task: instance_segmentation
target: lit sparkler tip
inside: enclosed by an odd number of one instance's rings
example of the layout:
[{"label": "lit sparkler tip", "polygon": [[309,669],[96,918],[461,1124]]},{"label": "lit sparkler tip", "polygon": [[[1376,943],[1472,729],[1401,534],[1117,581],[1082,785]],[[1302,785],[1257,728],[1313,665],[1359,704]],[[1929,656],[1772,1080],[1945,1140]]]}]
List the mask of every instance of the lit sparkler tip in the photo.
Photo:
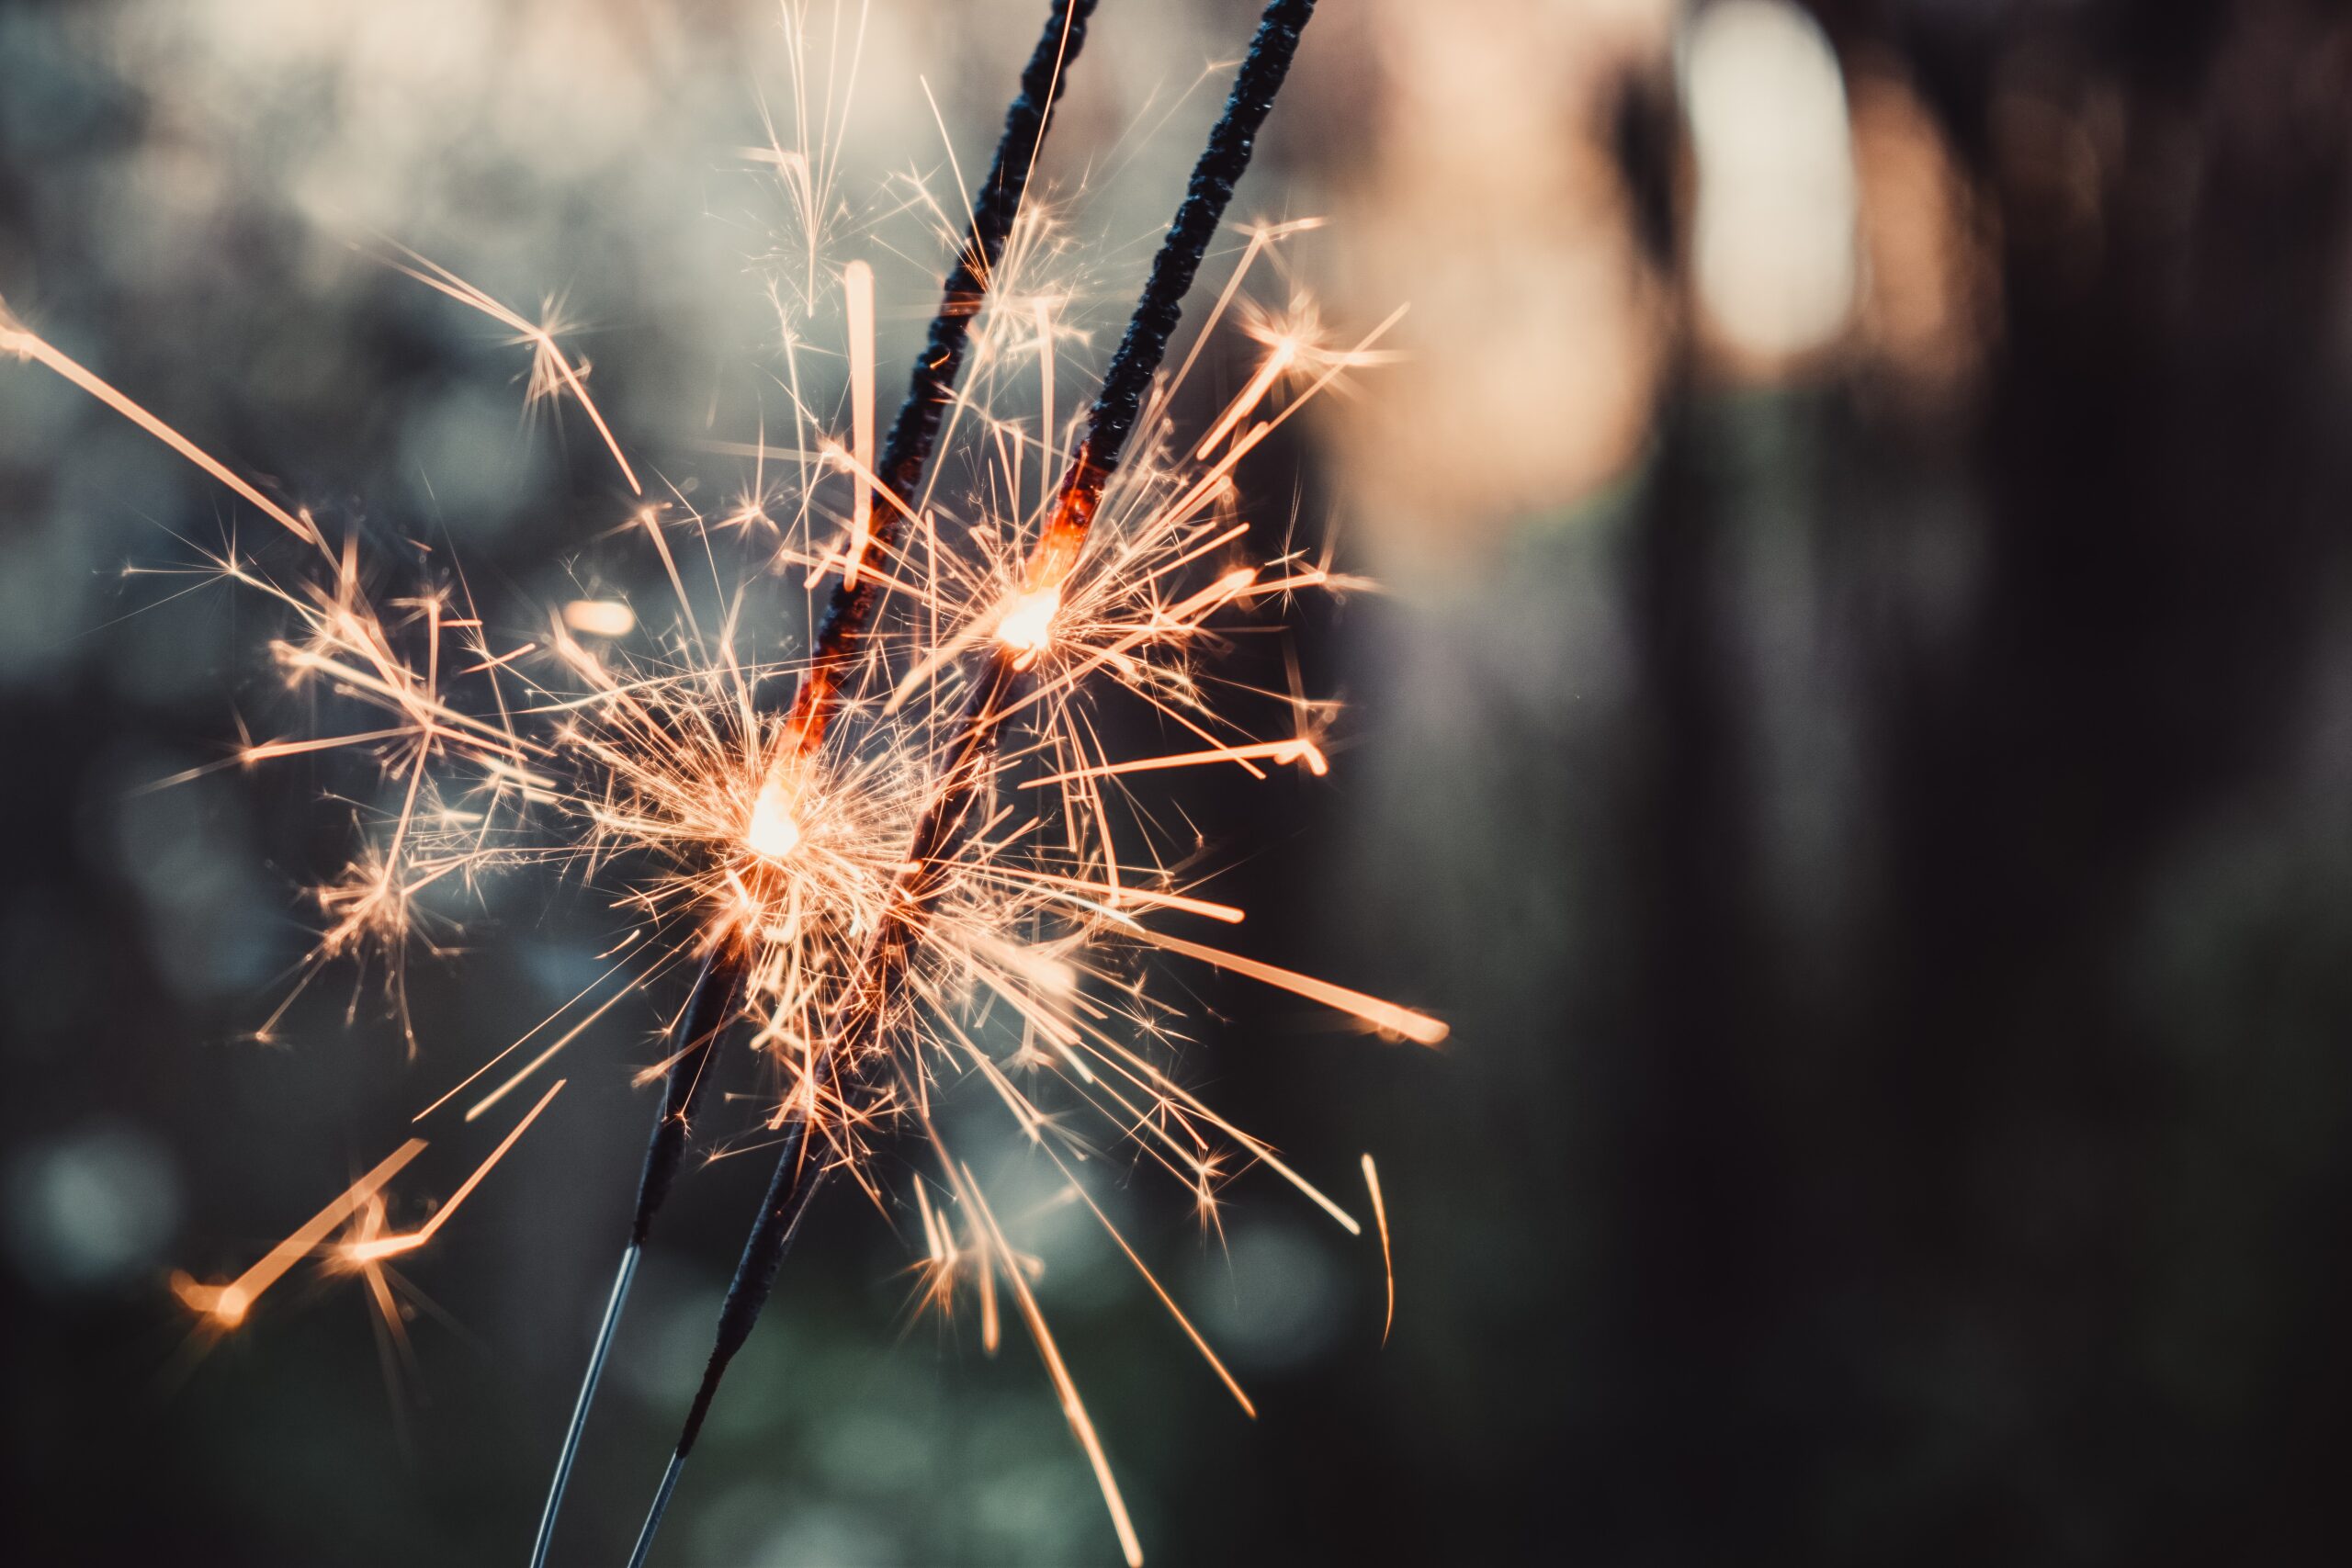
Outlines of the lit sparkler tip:
[{"label": "lit sparkler tip", "polygon": [[772,780],[761,785],[744,837],[745,846],[754,854],[770,861],[779,861],[789,855],[800,843],[803,836],[798,824],[794,820],[785,793],[777,783]]},{"label": "lit sparkler tip", "polygon": [[1061,607],[1063,591],[1058,583],[1050,583],[1046,586],[1009,596],[998,622],[994,637],[1005,647],[1032,659],[1049,646],[1052,639],[1054,621]]},{"label": "lit sparkler tip", "polygon": [[799,818],[805,792],[806,753],[802,748],[808,733],[800,728],[789,728],[776,743],[776,751],[756,792],[742,836],[743,846],[759,858],[772,863],[784,861],[800,845],[806,833]]}]

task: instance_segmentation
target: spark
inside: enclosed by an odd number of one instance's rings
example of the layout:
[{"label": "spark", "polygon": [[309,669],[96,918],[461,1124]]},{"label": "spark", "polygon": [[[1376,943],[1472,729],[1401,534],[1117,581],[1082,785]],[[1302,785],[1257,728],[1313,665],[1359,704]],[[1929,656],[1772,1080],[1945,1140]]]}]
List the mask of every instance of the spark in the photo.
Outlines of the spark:
[{"label": "spark", "polygon": [[[1060,1398],[1065,1417],[1088,1459],[1113,1520],[1127,1568],[1141,1568],[1144,1559],[1141,1545],[1097,1432],[1020,1268],[1005,1268],[1002,1274],[1014,1292],[1020,1313]],[[999,1256],[1009,1257],[1010,1252],[996,1220],[967,1169],[964,1173],[966,1188]]]},{"label": "spark", "polygon": [[385,260],[388,265],[512,329],[514,344],[530,346],[534,359],[526,399],[532,403],[568,391],[590,420],[633,493],[642,495],[643,488],[604,415],[587,390],[588,362],[571,358],[557,343],[556,334],[564,328],[559,309],[551,300],[539,321],[531,321],[440,265],[401,244],[391,246],[406,260]]},{"label": "spark", "polygon": [[784,785],[773,776],[761,784],[745,834],[745,845],[756,855],[770,861],[783,861],[801,841],[802,834],[793,818]]},{"label": "spark", "polygon": [[11,355],[40,364],[127,419],[252,504],[300,539],[324,548],[324,542],[312,523],[291,513],[138,402],[21,323],[0,299],[0,354]]},{"label": "spark", "polygon": [[1393,1326],[1396,1308],[1396,1285],[1389,1228],[1376,1166],[1371,1152],[1362,1155],[1362,1168],[1380,1240],[1385,1281],[1386,1303],[1382,1338],[1383,1345],[1386,1343]]},{"label": "spark", "polygon": [[1430,1047],[1442,1043],[1451,1032],[1448,1025],[1428,1015],[1316,977],[1157,931],[1145,931],[1142,938],[1157,946],[1260,981],[1359,1018],[1374,1028]]},{"label": "spark", "polygon": [[355,1269],[424,1246],[451,1217],[498,1162],[503,1159],[568,1082],[559,1078],[419,1230],[400,1235],[383,1235],[348,1245],[337,1253],[337,1261]]},{"label": "spark", "polygon": [[1261,759],[1280,763],[1301,763],[1318,777],[1329,773],[1329,761],[1314,742],[1302,739],[1219,747],[1177,754],[1132,760],[1053,773],[1023,782],[1023,788],[1036,788],[1089,779],[1118,776],[1131,773]]},{"label": "spark", "polygon": [[[308,891],[320,928],[265,1037],[330,964],[380,969],[413,1051],[401,966],[469,930],[461,909],[495,875],[537,870],[594,890],[612,911],[605,971],[416,1113],[462,1132],[546,1071],[627,1008],[669,1021],[665,1044],[616,1066],[637,1085],[663,1082],[658,1136],[722,1155],[774,1148],[791,1215],[837,1173],[890,1208],[877,1148],[914,1129],[935,1158],[937,1202],[917,1179],[919,1308],[948,1314],[967,1287],[992,1353],[1008,1291],[1097,1483],[1128,1563],[1143,1555],[1102,1442],[1030,1287],[1044,1261],[1016,1251],[968,1166],[949,1155],[931,1114],[960,1082],[1059,1176],[1246,1415],[1257,1409],[1171,1292],[1088,1190],[1089,1161],[1118,1144],[1186,1192],[1204,1231],[1218,1224],[1225,1184],[1262,1168],[1354,1235],[1363,1227],[1305,1173],[1177,1081],[1175,1050],[1201,1022],[1162,994],[1161,969],[1182,959],[1245,976],[1429,1047],[1449,1032],[1431,1014],[1160,929],[1171,916],[1246,927],[1244,908],[1205,895],[1214,860],[1162,790],[1191,769],[1329,773],[1337,705],[1250,684],[1220,671],[1219,655],[1299,595],[1363,586],[1308,550],[1261,551],[1239,476],[1272,431],[1371,365],[1396,315],[1351,340],[1329,331],[1306,292],[1260,305],[1261,273],[1319,219],[1255,225],[1173,376],[1153,357],[1115,442],[1073,416],[1060,344],[1083,345],[1084,268],[1050,199],[999,200],[1001,169],[967,205],[921,186],[896,208],[936,225],[926,240],[954,258],[941,314],[965,334],[925,347],[909,400],[942,448],[927,468],[880,439],[874,262],[888,250],[838,191],[838,137],[854,80],[813,82],[805,17],[786,8],[796,102],[746,158],[780,180],[797,227],[788,276],[773,283],[790,430],[762,415],[698,449],[747,459],[748,483],[704,515],[692,483],[643,471],[589,390],[591,367],[554,300],[532,319],[420,253],[391,243],[386,265],[503,325],[531,355],[524,401],[576,403],[622,476],[600,544],[660,587],[634,597],[583,571],[581,596],[550,603],[503,590],[481,604],[454,561],[379,558],[357,531],[334,540],[0,308],[0,355],[43,366],[128,419],[311,547],[290,571],[220,551],[200,568],[269,608],[268,660],[310,728],[241,743],[217,766],[334,768],[353,840],[341,867]],[[357,1277],[396,1333],[387,1264],[421,1256],[566,1087],[558,1078],[415,1229],[389,1230],[392,1182],[427,1145],[413,1137],[226,1285],[174,1277],[174,1291],[213,1330],[237,1328],[260,1295],[305,1259]],[[1205,343],[1237,335],[1255,365],[1194,436],[1171,413]],[[801,652],[776,653],[780,599],[840,575]],[[1061,5],[1033,65],[1051,103],[1082,7]],[[725,1071],[736,1125],[695,1125],[705,1087]],[[601,1337],[550,1498],[541,1554],[606,1341]],[[1395,1304],[1388,1221],[1370,1155],[1364,1178]],[[643,1242],[643,1208],[605,1314],[615,1325]],[[680,969],[704,976],[685,1000],[655,1001]]]},{"label": "spark", "polygon": [[854,432],[849,458],[855,477],[851,536],[842,569],[843,584],[854,586],[871,540],[874,483],[871,470],[875,457],[875,356],[874,343],[875,284],[871,265],[861,260],[850,262],[843,274],[850,357]]},{"label": "spark", "polygon": [[573,600],[561,606],[562,624],[571,631],[613,639],[627,637],[636,628],[636,616],[630,605],[620,600]]},{"label": "spark", "polygon": [[175,1273],[170,1283],[175,1295],[190,1309],[223,1329],[240,1326],[262,1294],[314,1249],[334,1228],[375,1196],[377,1192],[428,1145],[424,1140],[411,1138],[232,1280],[220,1285],[199,1283],[184,1273]]},{"label": "spark", "polygon": [[1024,662],[1046,649],[1053,640],[1053,619],[1061,607],[1061,587],[1058,581],[1010,596],[998,619],[994,636],[1001,644],[1024,657]]}]

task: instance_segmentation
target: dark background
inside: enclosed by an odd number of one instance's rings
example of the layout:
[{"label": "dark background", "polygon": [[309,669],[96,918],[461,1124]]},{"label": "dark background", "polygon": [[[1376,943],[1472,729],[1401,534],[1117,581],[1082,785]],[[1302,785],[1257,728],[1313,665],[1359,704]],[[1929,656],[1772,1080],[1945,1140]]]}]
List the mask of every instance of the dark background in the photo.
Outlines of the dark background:
[{"label": "dark background", "polygon": [[[2352,648],[2346,216],[2352,29],[2323,5],[1847,4],[1716,26],[1668,3],[1327,6],[1241,204],[1250,216],[1330,212],[1294,272],[1358,329],[1408,299],[1408,350],[1244,480],[1393,588],[1301,619],[1309,682],[1351,699],[1332,778],[1189,795],[1269,957],[1433,1009],[1455,1026],[1438,1054],[1320,1030],[1283,997],[1216,982],[1191,1071],[1223,1109],[1348,1198],[1357,1153],[1378,1155],[1396,1226],[1398,1322],[1381,1347],[1379,1264],[1270,1181],[1237,1187],[1227,1250],[1199,1244],[1178,1196],[1138,1180],[1121,1211],[1261,1404],[1244,1422],[1099,1242],[1046,1226],[1046,1301],[1157,1562],[2339,1562],[2352,1258]],[[149,569],[267,525],[44,371],[0,364],[0,748],[11,841],[0,877],[6,1555],[19,1562],[508,1562],[523,1556],[638,1163],[648,1018],[614,1021],[555,1111],[408,1275],[434,1304],[390,1370],[352,1285],[295,1283],[195,1366],[164,1272],[232,1273],[401,1135],[411,1108],[580,986],[599,907],[577,889],[493,889],[483,936],[410,971],[423,1059],[409,1065],[371,979],[339,971],[296,1009],[277,1049],[248,1042],[305,943],[296,885],[335,868],[348,835],[300,767],[137,794],[272,716],[261,615]],[[568,413],[526,432],[495,332],[348,249],[387,231],[518,303],[566,289],[614,420],[672,476],[729,472],[685,445],[773,353],[760,281],[775,206],[730,160],[788,74],[773,8],[756,5],[48,5],[0,4],[0,299],[229,460],[385,545],[426,535],[526,595],[643,569],[598,538],[624,511],[598,450]],[[848,1202],[815,1221],[682,1490],[662,1559],[718,1563],[1106,1562],[1116,1548],[1032,1354],[907,1318],[903,1243]],[[1107,325],[1179,184],[1250,7],[1105,3],[1050,156]],[[651,1256],[586,1450],[559,1561],[618,1561],[659,1472],[761,1175],[748,1160],[696,1172]],[[920,73],[971,170],[1040,6],[876,6],[849,160],[860,178],[942,164]],[[1724,154],[1694,128],[1725,114],[1751,150],[1830,107],[1846,187],[1806,164]],[[1750,239],[1706,261],[1711,206],[1770,177]],[[885,301],[927,288],[920,254],[885,267]],[[1695,60],[1752,66],[1725,99]]]}]

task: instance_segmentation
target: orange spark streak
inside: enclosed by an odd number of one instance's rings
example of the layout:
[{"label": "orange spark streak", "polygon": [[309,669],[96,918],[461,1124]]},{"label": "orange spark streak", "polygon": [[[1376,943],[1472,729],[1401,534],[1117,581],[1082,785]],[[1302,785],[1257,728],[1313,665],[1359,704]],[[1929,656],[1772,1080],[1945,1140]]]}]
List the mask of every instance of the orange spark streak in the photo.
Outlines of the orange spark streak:
[{"label": "orange spark streak", "polygon": [[1130,906],[1168,908],[1213,919],[1230,925],[1242,922],[1246,912],[1237,907],[1176,894],[1097,882],[1044,872],[999,866],[976,869],[997,878],[1033,883],[1050,887],[1096,895],[1110,907]]},{"label": "orange spark streak", "polygon": [[979,1290],[981,1307],[981,1337],[984,1354],[993,1358],[1001,1348],[1001,1338],[1000,1312],[995,1283],[995,1271],[992,1266],[983,1267],[979,1279]]},{"label": "orange spark streak", "polygon": [[313,1250],[334,1227],[356,1211],[428,1145],[424,1140],[412,1138],[227,1285],[215,1286],[198,1283],[183,1274],[175,1274],[171,1285],[183,1303],[226,1328],[240,1324],[256,1300],[300,1258]]},{"label": "orange spark streak", "polygon": [[1114,1525],[1128,1568],[1141,1568],[1145,1557],[1098,1436],[1042,1314],[990,1210],[967,1168],[963,1176],[977,1213],[988,1229],[999,1256],[1006,1261],[1005,1276],[1014,1291],[1018,1306],[1060,1397],[1066,1419],[1089,1459]]},{"label": "orange spark streak", "polygon": [[502,1159],[569,1081],[559,1078],[443,1205],[435,1212],[422,1227],[412,1233],[383,1236],[353,1244],[343,1250],[342,1258],[354,1265],[369,1263],[423,1247],[470,1195],[493,1166]]},{"label": "orange spark streak", "polygon": [[1351,1235],[1362,1235],[1361,1223],[1281,1158],[1270,1146],[1241,1130],[1155,1066],[1098,1031],[1093,1032],[1096,1043],[1108,1049],[1097,1052],[1098,1059],[1121,1065],[1120,1070],[1134,1082],[1181,1106],[1232,1139],[1254,1158],[1261,1162],[1323,1211]]},{"label": "orange spark streak", "polygon": [[1223,459],[1204,474],[1183,499],[1170,508],[1170,519],[1181,521],[1207,498],[1246,454],[1323,391],[1341,374],[1351,361],[1361,355],[1407,313],[1402,305],[1351,349],[1335,356],[1331,365],[1307,389],[1270,419],[1257,423],[1229,448]]},{"label": "orange spark streak", "polygon": [[[1040,424],[1041,459],[1039,467],[1041,485],[1048,487],[1060,466],[1058,434],[1054,422],[1055,359],[1050,301],[1041,297],[1035,301],[1035,313],[1038,333],[1041,386],[1040,394]],[[1040,505],[1050,504],[1051,494],[1050,487],[1041,491]]]},{"label": "orange spark streak", "polygon": [[844,268],[843,280],[848,319],[848,340],[852,382],[853,450],[857,476],[854,502],[852,536],[843,570],[843,584],[854,586],[871,536],[873,486],[871,479],[875,448],[875,287],[872,267],[863,260],[854,260]]},{"label": "orange spark streak", "polygon": [[0,304],[0,353],[14,353],[41,364],[133,423],[249,502],[300,538],[324,550],[325,542],[314,525],[291,514],[142,406],[23,325]]},{"label": "orange spark streak", "polygon": [[1254,978],[1362,1019],[1380,1029],[1432,1047],[1449,1037],[1450,1026],[1428,1015],[1314,977],[1152,931],[1139,930],[1136,934],[1149,942],[1221,968]]},{"label": "orange spark streak", "polygon": [[[1222,320],[1254,262],[1273,241],[1294,234],[1320,229],[1328,220],[1320,216],[1313,216],[1274,223],[1252,225],[1249,231],[1249,243],[1217,299],[1204,319],[1212,323]],[[1197,334],[1191,348],[1170,384],[1182,385],[1211,336],[1205,330]]]},{"label": "orange spark streak", "polygon": [[426,727],[446,726],[467,733],[455,737],[473,745],[488,744],[512,756],[550,755],[550,748],[519,741],[495,727],[452,709],[433,699],[370,675],[334,659],[281,642],[271,645],[274,654],[289,668],[326,674],[334,680],[386,698],[412,713]]},{"label": "orange spark streak", "polygon": [[648,533],[664,569],[680,610],[698,642],[701,635],[691,604],[662,526],[659,503],[650,503],[639,509],[635,519]]},{"label": "orange spark streak", "polygon": [[1255,575],[1254,568],[1239,567],[1225,574],[1209,586],[1172,606],[1151,622],[1130,631],[1111,644],[1093,649],[1087,658],[1057,674],[1054,680],[1036,683],[1030,692],[994,712],[993,722],[1001,725],[1024,710],[1076,685],[1080,678],[1149,640],[1190,626],[1225,604],[1246,593]]},{"label": "orange spark streak", "polygon": [[1257,1418],[1255,1405],[1189,1318],[1059,1157],[1049,1148],[1045,1150],[1099,1223],[1115,1243],[1250,1418]]},{"label": "orange spark streak", "polygon": [[1263,398],[1278,378],[1296,361],[1298,344],[1287,338],[1277,343],[1256,374],[1200,443],[1194,457],[1206,461],[1219,444]]},{"label": "orange spark streak", "polygon": [[466,1111],[462,1120],[469,1122],[477,1119],[575,1040],[622,998],[631,994],[634,987],[624,987],[598,1007],[502,1085]]},{"label": "orange spark streak", "polygon": [[1386,1309],[1382,1337],[1383,1345],[1386,1343],[1393,1326],[1396,1306],[1396,1286],[1390,1235],[1380,1182],[1373,1156],[1367,1151],[1362,1157],[1362,1167],[1380,1237],[1386,1284]]},{"label": "orange spark streak", "polygon": [[582,374],[562,352],[547,325],[532,322],[475,286],[414,251],[394,243],[394,246],[430,273],[394,262],[386,265],[510,327],[518,333],[518,342],[532,344],[536,355],[543,355],[591,420],[634,494],[643,494],[643,489],[597,405],[587,392]]},{"label": "orange spark streak", "polygon": [[1086,769],[1070,770],[1023,782],[1023,788],[1035,788],[1085,779],[1262,758],[1280,762],[1304,761],[1318,777],[1329,773],[1329,762],[1317,747],[1302,738],[1288,740],[1239,745],[1133,761]]},{"label": "orange spark streak", "polygon": [[1203,473],[1182,497],[1166,509],[1170,523],[1186,522],[1201,505],[1219,491],[1232,471],[1271,432],[1272,424],[1261,421],[1234,443],[1218,462]]},{"label": "orange spark streak", "polygon": [[[412,1118],[413,1124],[429,1115],[466,1089],[560,1016],[620,969],[621,965],[616,965],[599,976],[535,1026]],[[625,987],[621,994],[627,994],[629,987]]]},{"label": "orange spark streak", "polygon": [[413,735],[415,731],[408,726],[340,736],[327,737],[300,741],[286,740],[262,743],[243,749],[235,760],[245,764],[325,750],[366,744],[386,739]]}]

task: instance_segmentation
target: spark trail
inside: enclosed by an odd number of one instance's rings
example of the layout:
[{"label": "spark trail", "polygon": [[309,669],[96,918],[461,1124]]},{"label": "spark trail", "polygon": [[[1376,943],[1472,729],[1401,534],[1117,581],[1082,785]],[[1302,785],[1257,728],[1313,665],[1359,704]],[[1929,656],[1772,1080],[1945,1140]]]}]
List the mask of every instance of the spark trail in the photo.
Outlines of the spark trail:
[{"label": "spark trail", "polygon": [[[302,758],[359,779],[349,863],[311,891],[318,941],[265,1034],[331,963],[382,964],[397,1006],[404,957],[455,918],[447,906],[492,876],[544,868],[606,895],[616,924],[597,978],[431,1100],[413,1136],[234,1279],[174,1284],[209,1334],[249,1324],[259,1298],[302,1263],[360,1279],[396,1333],[387,1271],[465,1219],[565,1083],[544,1076],[666,994],[657,1055],[633,1077],[660,1091],[630,1224],[533,1548],[541,1562],[641,1252],[695,1142],[771,1149],[775,1170],[723,1309],[713,1353],[637,1550],[643,1558],[733,1353],[747,1337],[819,1192],[850,1187],[891,1211],[873,1155],[895,1143],[933,1162],[912,1191],[923,1239],[920,1303],[946,1313],[969,1290],[991,1353],[1009,1315],[1029,1333],[1129,1562],[1142,1553],[1102,1438],[1030,1287],[1035,1272],[959,1150],[949,1101],[993,1108],[1112,1237],[1206,1369],[1247,1413],[1255,1409],[1219,1356],[1085,1187],[1107,1134],[1188,1193],[1204,1229],[1217,1225],[1227,1184],[1256,1168],[1281,1179],[1352,1235],[1364,1227],[1305,1172],[1182,1086],[1170,1058],[1195,1019],[1156,989],[1170,961],[1220,970],[1342,1012],[1369,1032],[1434,1046],[1446,1028],[1426,1013],[1254,958],[1238,933],[1212,945],[1165,928],[1173,921],[1246,927],[1246,910],[1206,894],[1199,843],[1167,828],[1159,793],[1210,768],[1327,773],[1335,707],[1218,673],[1227,639],[1302,595],[1367,587],[1303,550],[1254,558],[1237,474],[1270,435],[1351,372],[1379,363],[1388,322],[1336,341],[1295,286],[1280,310],[1258,305],[1253,287],[1314,219],[1242,227],[1238,258],[1172,376],[1166,354],[1313,5],[1272,3],[1094,395],[1063,411],[1061,354],[1085,339],[1059,210],[1031,175],[1094,6],[1052,4],[990,165],[956,221],[915,186],[950,268],[895,420],[876,420],[875,328],[894,292],[831,231],[834,152],[810,139],[804,91],[795,142],[761,152],[805,231],[805,272],[780,288],[791,439],[707,442],[753,465],[741,499],[706,517],[606,418],[552,308],[535,321],[423,255],[391,245],[386,262],[506,329],[532,363],[526,396],[578,411],[630,493],[614,549],[642,553],[672,596],[666,607],[594,584],[561,604],[480,604],[461,575],[393,567],[254,484],[2,308],[0,354],[54,372],[173,449],[301,543],[290,570],[226,547],[192,569],[263,601],[282,624],[268,650],[277,680],[313,711],[309,730],[247,739],[217,766],[254,768]],[[1180,434],[1174,401],[1211,339],[1235,321],[1253,361],[1209,416]],[[395,1183],[413,1180],[432,1141],[487,1141],[423,1224],[392,1225]],[[776,585],[830,583],[801,655],[770,659]],[[710,1137],[712,1084],[757,1071],[749,1118]],[[847,370],[830,411],[795,354],[816,344]],[[1363,1171],[1385,1266],[1388,1215],[1368,1156]],[[788,9],[795,62],[815,58]]]},{"label": "spark trail", "polygon": [[[849,335],[853,369],[854,515],[840,576],[747,827],[746,840],[763,859],[778,860],[798,848],[802,834],[795,818],[795,775],[807,753],[820,742],[862,638],[881,602],[880,584],[865,566],[868,554],[889,555],[903,536],[967,352],[973,323],[1017,218],[1068,71],[1082,48],[1095,0],[1058,0],[1023,71],[989,170],[970,205],[970,220],[876,473],[872,443],[874,299],[871,270],[857,263],[850,272]],[[558,1459],[531,1555],[532,1568],[543,1568],[587,1419],[645,1243],[685,1153],[690,1127],[710,1082],[715,1043],[737,1010],[745,967],[740,949],[728,948],[707,959],[681,1020],[681,1036],[665,1072],[662,1108],[650,1140],[629,1233]],[[877,531],[873,504],[877,489],[888,496]]]}]

